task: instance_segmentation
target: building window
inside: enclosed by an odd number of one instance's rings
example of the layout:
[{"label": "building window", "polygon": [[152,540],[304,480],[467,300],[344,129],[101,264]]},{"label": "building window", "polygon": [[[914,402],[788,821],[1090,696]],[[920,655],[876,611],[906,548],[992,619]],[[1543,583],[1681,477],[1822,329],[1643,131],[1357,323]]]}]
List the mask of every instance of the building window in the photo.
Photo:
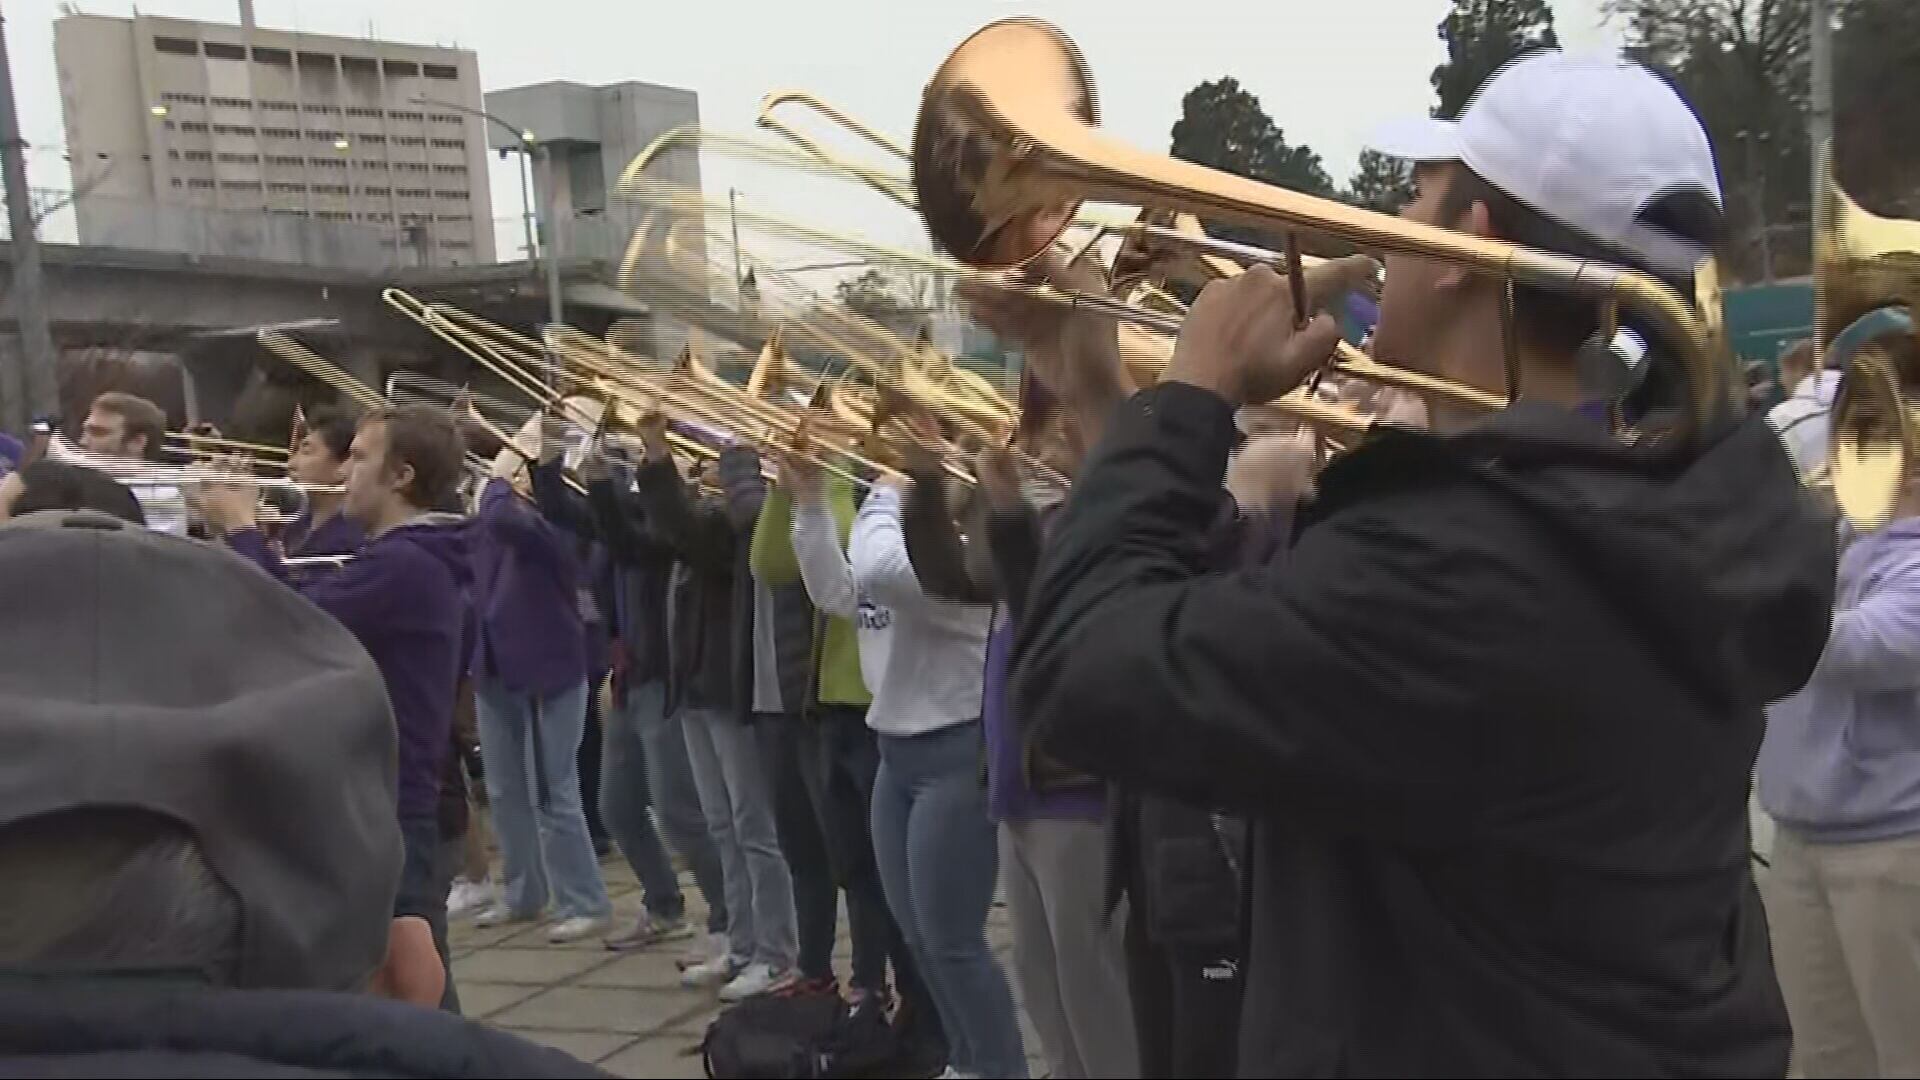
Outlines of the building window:
[{"label": "building window", "polygon": [[277,127],[260,127],[260,132],[264,137],[296,140],[301,138],[301,133],[299,129]]},{"label": "building window", "polygon": [[466,191],[444,190],[436,190],[434,193],[435,197],[447,200],[457,200],[464,201],[470,199],[470,193]]},{"label": "building window", "polygon": [[402,198],[409,198],[424,199],[429,198],[431,193],[428,189],[402,188],[397,188],[395,193]]},{"label": "building window", "polygon": [[270,192],[278,194],[304,194],[309,190],[305,183],[285,182],[271,182],[266,186]]},{"label": "building window", "polygon": [[361,191],[362,196],[379,197],[390,197],[392,192],[391,187],[377,186],[362,186]]},{"label": "building window", "polygon": [[172,103],[205,105],[207,100],[203,95],[178,92],[163,92],[160,96],[163,101]]},{"label": "building window", "polygon": [[347,165],[346,161],[335,158],[308,158],[308,165],[319,168],[326,168],[345,169]]},{"label": "building window", "polygon": [[439,240],[439,247],[450,249],[466,249],[472,246],[470,241],[455,239]]},{"label": "building window", "polygon": [[183,152],[181,156],[187,161],[202,162],[212,162],[212,152],[203,150],[189,150]]},{"label": "building window", "polygon": [[251,109],[251,102],[246,99],[242,99],[216,96],[209,99],[212,105],[219,107]]},{"label": "building window", "polygon": [[240,164],[260,164],[260,155],[256,154],[221,153],[216,157],[221,163]]},{"label": "building window", "polygon": [[401,121],[421,121],[425,120],[425,114],[417,111],[399,110],[391,110],[388,114],[389,119]]},{"label": "building window", "polygon": [[180,188],[184,186],[183,181],[181,178],[176,177],[171,179],[171,186],[175,188]]},{"label": "building window", "polygon": [[472,214],[446,214],[436,215],[435,221],[443,223],[472,222]]},{"label": "building window", "polygon": [[367,132],[359,132],[352,136],[355,141],[372,145],[384,145],[387,141],[387,137],[383,134]]},{"label": "building window", "polygon": [[156,36],[154,40],[154,48],[159,52],[180,55],[199,55],[199,45],[195,40],[172,37]]},{"label": "building window", "polygon": [[421,69],[426,78],[442,80],[457,80],[459,76],[458,70],[455,66],[430,64],[424,64]]},{"label": "building window", "polygon": [[432,146],[437,149],[458,150],[464,150],[466,145],[463,139],[436,139],[431,140]]},{"label": "building window", "polygon": [[258,102],[259,107],[268,111],[288,112],[297,111],[298,107],[296,103],[288,101],[263,101]]},{"label": "building window", "polygon": [[209,58],[228,60],[247,60],[247,51],[244,46],[223,42],[206,41],[204,45],[204,54]]},{"label": "building window", "polygon": [[431,167],[435,173],[446,175],[467,175],[468,167],[464,165],[440,164],[435,164]]},{"label": "building window", "polygon": [[292,55],[289,50],[283,49],[257,46],[252,49],[252,59],[257,63],[281,66],[289,66],[292,62]]},{"label": "building window", "polygon": [[345,137],[341,131],[308,129],[305,133],[306,138],[313,141],[335,142]]},{"label": "building window", "polygon": [[208,124],[204,122],[190,121],[181,121],[178,126],[179,130],[183,132],[194,133],[206,133],[208,130]]},{"label": "building window", "polygon": [[304,168],[307,160],[301,156],[269,155],[266,160],[269,165],[284,167]]},{"label": "building window", "polygon": [[217,124],[212,126],[212,130],[215,134],[235,136],[254,137],[257,133],[255,127],[249,126],[221,125]]},{"label": "building window", "polygon": [[337,115],[342,113],[342,107],[324,104],[308,103],[304,107],[308,113],[324,113]]},{"label": "building window", "polygon": [[335,57],[330,54],[313,53],[304,51],[297,54],[297,62],[304,67],[314,67],[331,68],[335,66]]},{"label": "building window", "polygon": [[187,187],[195,189],[214,189],[215,183],[212,179],[196,178],[191,178],[187,180]]},{"label": "building window", "polygon": [[420,66],[412,61],[394,60],[385,60],[383,67],[387,75],[395,77],[416,77],[420,75]]},{"label": "building window", "polygon": [[464,124],[464,119],[460,114],[454,113],[433,113],[430,117],[433,121],[450,124]]},{"label": "building window", "polygon": [[343,71],[359,75],[370,75],[377,74],[378,67],[377,62],[370,58],[349,56],[342,56],[341,61],[341,67]]}]

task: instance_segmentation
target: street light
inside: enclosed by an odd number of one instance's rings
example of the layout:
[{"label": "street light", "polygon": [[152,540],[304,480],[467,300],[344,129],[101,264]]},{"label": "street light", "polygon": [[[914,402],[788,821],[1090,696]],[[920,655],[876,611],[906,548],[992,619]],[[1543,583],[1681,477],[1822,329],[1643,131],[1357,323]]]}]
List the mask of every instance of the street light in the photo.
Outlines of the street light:
[{"label": "street light", "polygon": [[150,115],[156,118],[164,118],[168,116],[170,111],[168,106],[164,104],[154,104],[149,108]]},{"label": "street light", "polygon": [[351,149],[351,145],[348,139],[343,136],[334,140],[333,147],[336,151],[345,152]]},{"label": "street light", "polygon": [[527,247],[529,260],[535,258],[533,222],[528,175],[532,170],[532,159],[537,154],[544,154],[548,163],[547,196],[543,201],[547,214],[545,255],[550,324],[556,328],[564,322],[559,259],[559,225],[557,220],[558,182],[556,164],[550,147],[540,141],[533,130],[516,126],[481,108],[416,95],[410,100],[416,104],[445,108],[480,118],[496,125],[513,135],[523,159],[522,191],[523,201],[523,220],[527,229]]}]

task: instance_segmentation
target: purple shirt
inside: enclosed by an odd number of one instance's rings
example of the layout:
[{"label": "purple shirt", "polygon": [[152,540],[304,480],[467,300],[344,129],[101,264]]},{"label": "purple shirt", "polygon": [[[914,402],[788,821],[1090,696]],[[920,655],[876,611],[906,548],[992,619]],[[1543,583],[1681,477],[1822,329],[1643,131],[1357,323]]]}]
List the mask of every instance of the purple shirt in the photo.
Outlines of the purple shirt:
[{"label": "purple shirt", "polygon": [[1041,819],[1103,820],[1105,812],[1104,786],[1097,782],[1046,793],[1036,792],[1029,786],[1023,752],[1025,741],[1008,708],[1006,691],[1015,631],[1011,620],[1002,606],[996,613],[996,620],[988,638],[984,674],[983,725],[987,757],[987,792],[989,817],[995,821]]},{"label": "purple shirt", "polygon": [[304,511],[289,524],[284,535],[282,547],[288,557],[353,554],[365,543],[365,532],[363,528],[337,511],[315,527],[311,509]]},{"label": "purple shirt", "polygon": [[478,631],[470,668],[471,675],[494,679],[511,691],[548,698],[586,680],[587,656],[579,604],[580,573],[570,538],[560,533],[533,506],[517,496],[507,481],[495,478],[484,489],[479,510],[470,523],[473,580],[472,601],[478,617]]}]

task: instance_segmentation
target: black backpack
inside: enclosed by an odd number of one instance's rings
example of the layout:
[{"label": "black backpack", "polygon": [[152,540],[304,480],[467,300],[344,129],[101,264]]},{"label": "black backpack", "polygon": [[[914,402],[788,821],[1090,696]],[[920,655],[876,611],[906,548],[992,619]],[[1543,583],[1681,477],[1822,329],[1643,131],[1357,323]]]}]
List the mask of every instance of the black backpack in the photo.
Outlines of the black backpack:
[{"label": "black backpack", "polygon": [[786,1078],[860,1077],[890,1072],[901,1048],[890,1026],[878,1009],[854,1010],[834,993],[789,996],[769,995],[750,999],[722,1012],[710,1025],[701,1045],[705,1075],[716,1080],[780,1080]]}]

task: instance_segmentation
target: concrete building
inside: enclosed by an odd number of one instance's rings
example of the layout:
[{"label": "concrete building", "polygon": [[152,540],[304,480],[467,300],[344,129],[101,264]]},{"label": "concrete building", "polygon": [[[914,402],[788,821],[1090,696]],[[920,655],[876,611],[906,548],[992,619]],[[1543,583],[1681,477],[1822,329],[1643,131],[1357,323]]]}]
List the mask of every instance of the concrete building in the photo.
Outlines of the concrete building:
[{"label": "concrete building", "polygon": [[[617,195],[617,182],[632,160],[659,135],[676,127],[699,124],[698,95],[693,91],[632,81],[596,87],[561,81],[487,92],[485,109],[514,129],[493,125],[487,133],[493,147],[506,152],[521,149],[516,132],[531,132],[543,150],[535,159],[534,198],[556,200],[554,219],[567,224],[560,238],[564,256],[615,259],[623,249],[639,214]],[[677,150],[664,155],[649,172],[697,191],[700,187],[699,157],[691,151]],[[549,167],[555,183],[549,187]]]},{"label": "concrete building", "polygon": [[[640,221],[641,208],[618,195],[618,181],[632,160],[659,135],[676,127],[699,124],[698,94],[693,91],[633,81],[597,86],[558,81],[488,92],[485,109],[502,123],[490,125],[487,134],[493,148],[506,152],[522,151],[521,133],[531,134],[541,149],[533,161],[532,199],[554,202],[554,207],[533,209],[536,220],[559,222],[554,239],[563,261],[594,260],[616,267]],[[701,185],[698,154],[684,149],[664,154],[648,173],[698,191]],[[684,326],[657,324],[653,327],[653,347],[664,355],[676,354],[686,342]],[[704,257],[704,235],[695,238]],[[544,254],[549,238],[539,239]]]},{"label": "concrete building", "polygon": [[125,18],[70,14],[55,22],[56,63],[75,185],[78,238],[84,244],[372,270],[404,266],[448,267],[492,263],[495,253],[483,120],[451,106],[477,109],[482,105],[477,59],[471,51],[261,29],[247,17],[240,26],[141,15]]}]

